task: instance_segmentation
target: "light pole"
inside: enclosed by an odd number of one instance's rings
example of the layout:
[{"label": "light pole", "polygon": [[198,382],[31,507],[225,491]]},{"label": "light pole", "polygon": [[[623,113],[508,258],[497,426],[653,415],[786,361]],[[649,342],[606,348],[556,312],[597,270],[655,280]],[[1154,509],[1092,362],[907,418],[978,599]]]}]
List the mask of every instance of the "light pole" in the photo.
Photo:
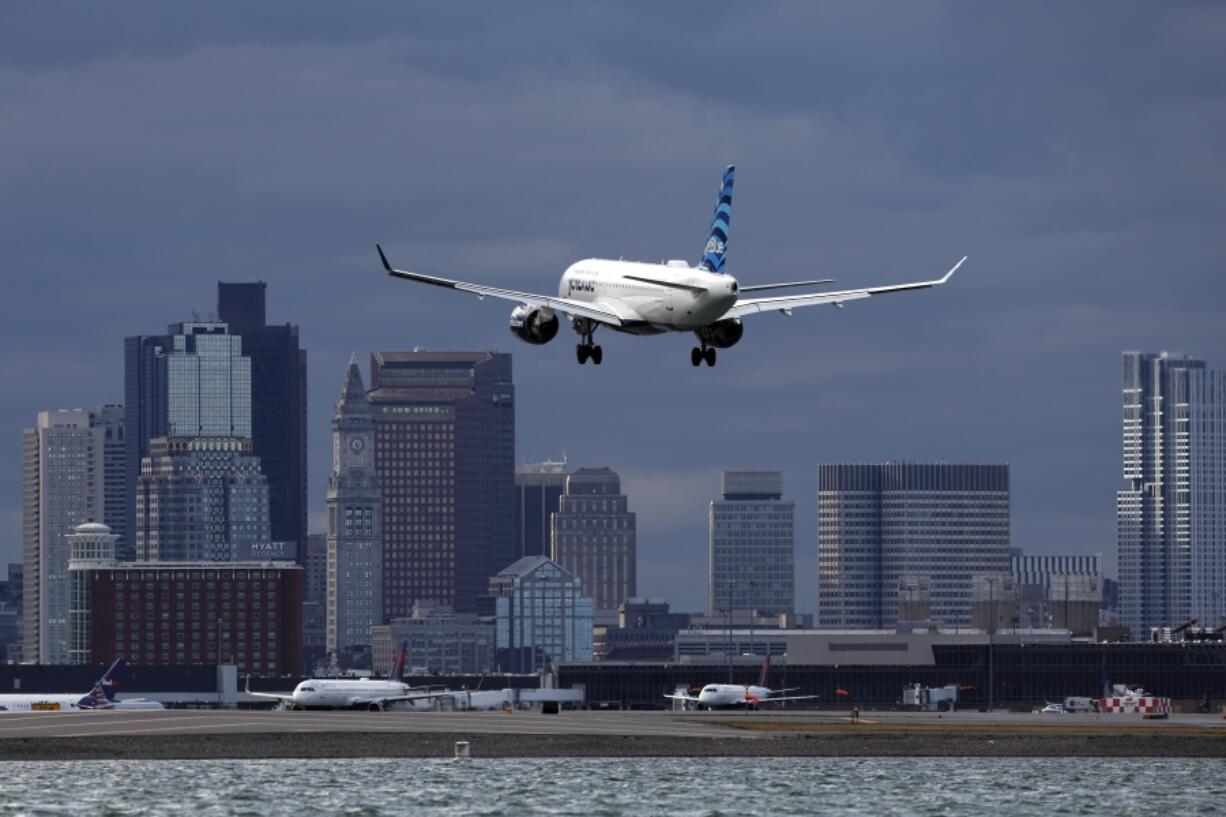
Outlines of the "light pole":
[{"label": "light pole", "polygon": [[735,584],[735,580],[728,580],[728,605],[727,609],[728,613],[728,645],[727,649],[728,663],[728,683],[733,684],[733,638],[732,633],[733,609],[733,593]]},{"label": "light pole", "polygon": [[755,597],[756,581],[750,580],[748,583],[750,594],[750,620],[749,624],[750,644],[751,655],[756,659],[756,644],[754,636],[754,628],[756,613]]},{"label": "light pole", "polygon": [[995,630],[995,613],[994,588],[997,577],[988,577],[989,591],[990,618],[988,632],[989,641],[988,646],[988,712],[992,711],[994,704],[994,671],[993,638]]}]

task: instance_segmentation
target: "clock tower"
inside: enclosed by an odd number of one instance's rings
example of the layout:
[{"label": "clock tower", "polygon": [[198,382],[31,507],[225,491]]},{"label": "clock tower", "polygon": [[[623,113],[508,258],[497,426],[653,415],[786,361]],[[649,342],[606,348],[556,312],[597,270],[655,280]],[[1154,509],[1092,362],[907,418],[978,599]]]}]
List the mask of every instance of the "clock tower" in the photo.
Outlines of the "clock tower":
[{"label": "clock tower", "polygon": [[372,643],[371,628],[383,623],[383,539],[381,491],[375,458],[373,414],[356,360],[351,358],[333,421],[333,464],[327,492],[327,648],[329,652],[369,648]]}]

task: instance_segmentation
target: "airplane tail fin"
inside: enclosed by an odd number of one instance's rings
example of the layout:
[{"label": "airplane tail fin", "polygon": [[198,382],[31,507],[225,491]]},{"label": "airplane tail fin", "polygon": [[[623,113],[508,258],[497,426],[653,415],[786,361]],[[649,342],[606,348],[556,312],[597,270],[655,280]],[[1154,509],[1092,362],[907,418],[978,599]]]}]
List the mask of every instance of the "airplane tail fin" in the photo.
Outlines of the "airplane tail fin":
[{"label": "airplane tail fin", "polygon": [[763,663],[757,685],[764,688],[768,687],[769,665],[769,656]]},{"label": "airplane tail fin", "polygon": [[406,659],[407,641],[405,641],[397,653],[394,662],[390,675],[390,680],[399,681],[403,678]]},{"label": "airplane tail fin", "polygon": [[710,234],[698,267],[711,272],[722,273],[724,269],[726,251],[729,235],[735,167],[731,165],[724,170],[722,184],[712,220]]},{"label": "airplane tail fin", "polygon": [[91,691],[80,699],[77,704],[79,708],[107,708],[112,706],[120,680],[120,676],[126,667],[126,661],[120,656],[111,666],[102,677],[96,682]]}]

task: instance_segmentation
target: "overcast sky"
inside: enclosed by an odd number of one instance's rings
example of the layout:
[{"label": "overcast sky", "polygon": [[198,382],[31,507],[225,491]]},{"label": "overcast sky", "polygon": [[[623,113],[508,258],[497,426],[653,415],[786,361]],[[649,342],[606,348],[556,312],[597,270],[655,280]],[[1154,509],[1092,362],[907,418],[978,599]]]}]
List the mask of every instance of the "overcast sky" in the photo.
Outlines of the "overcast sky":
[{"label": "overcast sky", "polygon": [[[1226,49],[1226,6],[1219,3],[925,3],[665,4],[149,3],[10,4],[0,22],[0,264],[4,278],[0,408],[7,467],[0,470],[0,558],[20,559],[20,433],[41,409],[122,402],[122,338],[214,310],[216,280],[267,280],[270,320],[298,323],[309,355],[312,528],[320,528],[330,452],[329,424],[349,354],[381,349],[494,349],[514,352],[519,456],[616,468],[639,518],[639,590],[693,610],[706,604],[706,515],[723,467],[780,467],[796,508],[799,606],[814,609],[816,463],[902,459],[1010,464],[1014,544],[1034,553],[1103,553],[1114,566],[1114,492],[1120,485],[1120,351],[1127,349],[1182,351],[1226,367]],[[829,276],[850,287],[937,277],[964,254],[971,258],[947,288],[747,320],[742,344],[721,353],[716,369],[690,368],[688,335],[640,339],[601,331],[604,365],[577,367],[569,331],[544,348],[523,345],[506,330],[511,305],[393,281],[382,274],[372,245],[379,240],[400,267],[546,293],[577,258],[699,259],[723,166],[738,165],[727,269],[746,284]]]}]

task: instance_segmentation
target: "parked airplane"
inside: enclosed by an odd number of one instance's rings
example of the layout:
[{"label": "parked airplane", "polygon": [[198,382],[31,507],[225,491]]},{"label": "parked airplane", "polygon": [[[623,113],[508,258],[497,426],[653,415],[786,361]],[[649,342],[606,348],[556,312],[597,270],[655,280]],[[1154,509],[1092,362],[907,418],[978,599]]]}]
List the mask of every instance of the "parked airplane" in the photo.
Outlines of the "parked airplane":
[{"label": "parked airplane", "polygon": [[100,679],[96,682],[91,691],[83,695],[77,694],[13,693],[0,694],[0,712],[34,712],[109,709],[116,708],[115,693],[119,678],[126,665],[124,658],[118,658]]},{"label": "parked airplane", "polygon": [[747,298],[745,294],[833,283],[831,279],[812,280],[742,286],[725,269],[735,167],[726,168],[707,242],[698,265],[692,268],[684,259],[658,264],[586,258],[571,265],[561,276],[557,296],[539,295],[394,269],[380,245],[376,246],[385,271],[395,277],[471,293],[483,300],[487,296],[517,302],[509,320],[512,333],[529,344],[540,345],[553,340],[560,328],[559,314],[564,315],[581,339],[575,350],[578,363],[601,364],[603,349],[593,341],[598,326],[634,335],[654,335],[669,332],[694,332],[700,344],[691,350],[691,365],[716,365],[716,350],[734,346],[743,336],[742,318],[761,313],[778,312],[790,316],[795,308],[827,304],[841,308],[846,302],[883,294],[928,288],[944,284],[965,261],[965,257],[938,280],[848,290]]},{"label": "parked airplane", "polygon": [[452,693],[425,691],[413,688],[401,681],[405,660],[405,647],[398,651],[391,673],[387,679],[357,678],[310,678],[299,683],[290,694],[251,692],[249,675],[244,692],[254,697],[278,700],[284,708],[297,710],[314,709],[366,709],[370,711],[383,711],[391,705],[403,703],[413,705],[443,697]]},{"label": "parked airplane", "polygon": [[699,709],[733,708],[755,708],[762,704],[786,701],[816,699],[817,695],[788,696],[781,694],[793,691],[800,688],[786,688],[772,691],[768,686],[769,660],[764,662],[757,684],[748,685],[726,684],[705,684],[696,696],[681,693],[665,694],[664,698],[696,704]]}]

